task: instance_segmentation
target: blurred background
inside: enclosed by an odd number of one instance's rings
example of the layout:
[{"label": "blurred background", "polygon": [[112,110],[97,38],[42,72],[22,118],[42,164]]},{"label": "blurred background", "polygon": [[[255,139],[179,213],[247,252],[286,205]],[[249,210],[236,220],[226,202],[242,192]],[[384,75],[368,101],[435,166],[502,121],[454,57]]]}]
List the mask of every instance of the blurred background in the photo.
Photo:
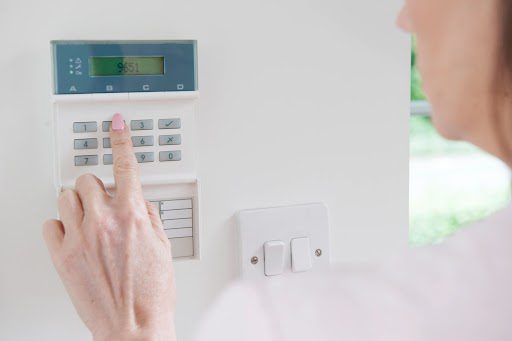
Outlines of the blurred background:
[{"label": "blurred background", "polygon": [[456,142],[443,139],[433,128],[431,120],[431,108],[421,88],[421,76],[416,66],[416,42],[413,37],[411,59],[411,96],[410,141],[409,238],[410,245],[417,246],[441,242],[443,239],[472,222],[482,219],[505,206],[510,200],[510,171],[501,161],[464,142]]}]

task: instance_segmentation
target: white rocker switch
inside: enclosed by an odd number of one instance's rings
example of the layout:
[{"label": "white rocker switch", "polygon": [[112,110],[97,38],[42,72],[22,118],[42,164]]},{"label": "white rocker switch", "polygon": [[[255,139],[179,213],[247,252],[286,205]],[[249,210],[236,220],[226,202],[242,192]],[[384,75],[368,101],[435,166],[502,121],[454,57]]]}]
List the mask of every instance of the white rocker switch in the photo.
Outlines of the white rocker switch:
[{"label": "white rocker switch", "polygon": [[301,238],[296,238],[291,240],[291,249],[292,271],[295,272],[302,272],[307,271],[312,268],[311,251],[310,243],[310,239],[306,237]]},{"label": "white rocker switch", "polygon": [[322,203],[308,203],[308,204],[241,210],[237,215],[240,275],[245,280],[277,280],[282,277],[301,275],[301,271],[313,272],[327,270],[330,265],[329,227],[328,218],[328,211],[326,205]]},{"label": "white rocker switch", "polygon": [[282,274],[284,270],[285,256],[285,245],[283,241],[269,241],[264,243],[264,267],[266,276],[273,276]]}]

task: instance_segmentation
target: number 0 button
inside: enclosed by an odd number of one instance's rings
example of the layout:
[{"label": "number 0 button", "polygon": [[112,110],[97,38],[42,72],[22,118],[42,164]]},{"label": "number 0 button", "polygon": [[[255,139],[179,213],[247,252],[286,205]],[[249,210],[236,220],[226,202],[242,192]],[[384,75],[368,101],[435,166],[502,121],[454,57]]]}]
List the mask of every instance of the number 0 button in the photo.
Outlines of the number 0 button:
[{"label": "number 0 button", "polygon": [[162,161],[180,161],[181,159],[181,151],[162,151],[160,152],[159,153],[159,160]]}]

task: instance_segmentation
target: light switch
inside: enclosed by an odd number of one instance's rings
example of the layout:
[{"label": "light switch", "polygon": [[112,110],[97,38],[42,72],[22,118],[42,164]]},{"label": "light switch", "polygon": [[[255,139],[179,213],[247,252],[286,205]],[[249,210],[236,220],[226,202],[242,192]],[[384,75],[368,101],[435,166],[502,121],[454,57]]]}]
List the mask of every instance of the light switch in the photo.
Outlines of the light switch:
[{"label": "light switch", "polygon": [[[302,270],[308,273],[327,270],[330,265],[330,251],[328,213],[327,207],[322,203],[311,203],[309,204],[244,210],[239,212],[236,217],[238,230],[240,275],[244,280],[274,280],[282,276],[286,277],[300,275]],[[282,273],[281,276],[273,276],[271,275]],[[294,248],[292,261],[292,244]]]},{"label": "light switch", "polygon": [[312,268],[311,253],[310,243],[310,239],[306,237],[301,238],[296,238],[291,240],[291,247],[292,269],[293,272],[301,272],[306,271]]},{"label": "light switch", "polygon": [[264,260],[265,276],[273,276],[282,274],[284,269],[285,257],[285,245],[283,241],[269,241],[264,243]]}]

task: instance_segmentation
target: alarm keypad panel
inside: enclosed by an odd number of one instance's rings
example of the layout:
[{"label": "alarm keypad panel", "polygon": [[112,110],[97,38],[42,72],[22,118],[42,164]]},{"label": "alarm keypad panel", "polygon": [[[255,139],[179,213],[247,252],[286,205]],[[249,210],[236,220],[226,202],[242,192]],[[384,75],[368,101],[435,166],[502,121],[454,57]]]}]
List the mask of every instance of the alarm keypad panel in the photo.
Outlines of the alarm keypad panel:
[{"label": "alarm keypad panel", "polygon": [[113,158],[109,134],[112,116],[116,113],[121,113],[130,132],[135,155],[139,165],[141,182],[145,198],[157,207],[161,217],[164,231],[171,243],[173,258],[200,259],[199,229],[200,185],[197,175],[195,136],[195,126],[196,104],[198,96],[196,76],[196,41],[129,41],[125,42],[73,41],[52,41],[54,70],[53,119],[55,183],[57,190],[74,187],[75,180],[82,174],[91,173],[99,177],[111,193],[116,193],[112,170]]},{"label": "alarm keypad panel", "polygon": [[[166,147],[159,147],[150,152],[136,152],[135,154],[139,163],[150,162],[155,162],[155,153],[159,152],[159,158],[156,160],[161,162],[170,161],[181,161],[181,150],[173,150],[182,144],[182,139],[181,134],[165,135],[168,131],[158,131],[161,129],[173,129],[179,131],[181,128],[181,122],[180,118],[159,120],[164,128],[158,128],[154,135],[145,135],[153,130],[153,119],[137,120],[132,120],[128,128],[132,131],[144,131],[144,135],[140,136],[136,135],[131,137],[133,146],[137,151],[139,147],[151,147],[155,146],[155,137],[158,137],[158,146],[174,146],[172,150]],[[73,122],[73,130],[77,138],[74,139],[74,150],[80,150],[87,149],[93,151],[99,151],[98,141],[102,141],[103,148],[104,152],[103,157],[103,164],[108,165],[112,164],[111,147],[111,143],[109,133],[111,121],[102,121],[102,132],[97,132],[98,122]],[[92,166],[98,164],[89,164],[85,158],[75,156],[75,166]],[[92,137],[85,138],[81,137],[86,133],[95,133],[97,137],[91,138]],[[97,154],[87,156],[99,156]]]}]

